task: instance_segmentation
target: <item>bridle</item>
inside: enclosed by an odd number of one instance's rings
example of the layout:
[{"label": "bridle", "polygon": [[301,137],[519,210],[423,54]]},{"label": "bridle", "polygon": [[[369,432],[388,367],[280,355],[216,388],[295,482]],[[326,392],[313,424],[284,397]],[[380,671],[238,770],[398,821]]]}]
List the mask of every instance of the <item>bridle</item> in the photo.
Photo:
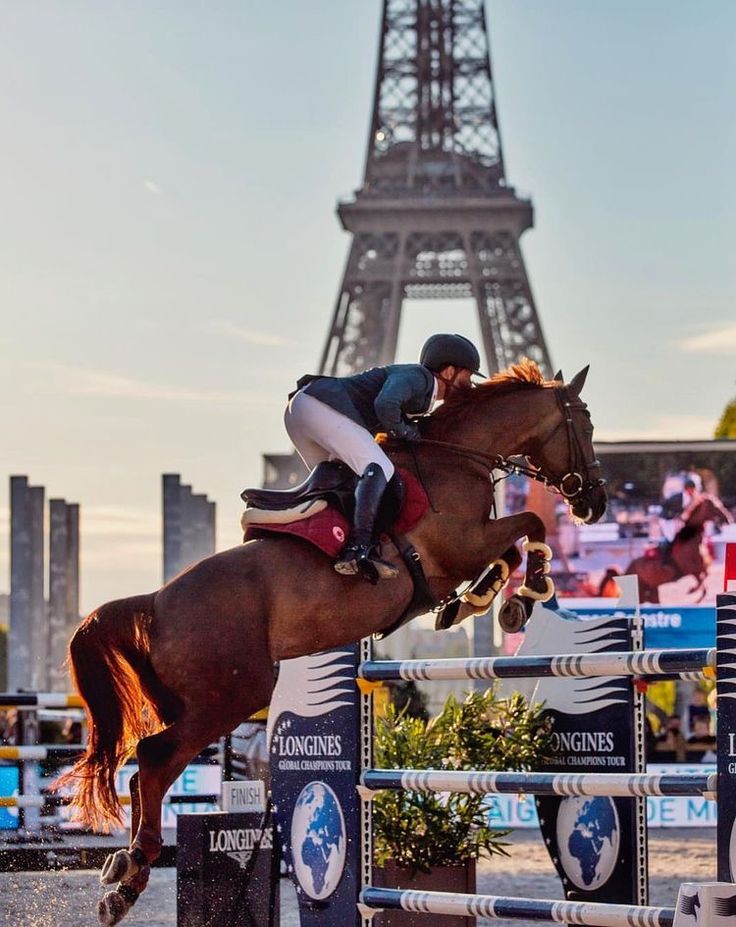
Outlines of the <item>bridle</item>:
[{"label": "bridle", "polygon": [[[567,386],[555,387],[555,397],[563,419],[558,423],[546,438],[544,444],[564,425],[567,430],[568,452],[568,472],[557,479],[553,477],[550,482],[566,500],[570,501],[588,493],[594,489],[604,486],[606,482],[602,477],[591,479],[589,471],[593,469],[600,469],[600,461],[595,457],[590,461],[586,461],[581,436],[573,418],[573,410],[587,411],[587,405],[578,398],[571,399]],[[566,485],[570,480],[572,485]]]},{"label": "bridle", "polygon": [[[555,397],[562,417],[540,443],[545,444],[564,426],[567,430],[568,452],[568,470],[560,476],[500,455],[491,455],[466,446],[423,437],[418,444],[440,448],[484,466],[491,475],[493,486],[512,475],[521,475],[540,483],[561,494],[566,501],[570,503],[596,489],[605,485],[605,478],[591,478],[589,470],[600,467],[600,462],[595,458],[586,462],[582,438],[572,415],[575,410],[587,410],[587,405],[578,398],[572,399],[566,386],[554,387]],[[493,477],[493,471],[502,471],[505,475],[501,477]],[[416,457],[414,461],[419,475]]]}]

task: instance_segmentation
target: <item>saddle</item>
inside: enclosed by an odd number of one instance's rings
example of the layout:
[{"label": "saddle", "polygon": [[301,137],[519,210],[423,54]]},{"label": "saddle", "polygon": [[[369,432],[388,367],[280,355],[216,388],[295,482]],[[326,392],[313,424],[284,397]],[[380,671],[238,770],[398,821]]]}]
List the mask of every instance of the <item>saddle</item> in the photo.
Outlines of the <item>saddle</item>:
[{"label": "saddle", "polygon": [[[325,461],[318,464],[303,484],[287,490],[247,489],[240,494],[247,506],[240,520],[247,540],[273,533],[286,533],[304,538],[334,558],[340,553],[348,536],[354,513],[354,493],[358,478],[344,463],[337,461]],[[404,534],[415,526],[428,508],[428,499],[420,483],[410,472],[397,470],[387,487],[382,500],[376,521],[376,535]]]},{"label": "saddle", "polygon": [[[245,541],[285,534],[307,541],[332,558],[337,557],[343,549],[352,525],[354,505],[354,492],[358,478],[343,462],[326,461],[319,464],[301,485],[287,490],[245,489],[240,497],[247,503],[241,521]],[[419,480],[407,470],[397,470],[385,491],[376,521],[376,534],[389,536],[396,545],[412,578],[415,592],[411,602],[401,617],[377,636],[383,638],[408,620],[436,605],[436,601],[429,588],[418,554],[405,536],[423,517],[429,506],[429,499]]]},{"label": "saddle", "polygon": [[247,506],[242,520],[243,528],[247,524],[284,524],[305,519],[332,506],[352,521],[354,502],[354,493],[358,478],[348,466],[339,461],[323,461],[317,465],[304,482],[293,488],[282,490],[247,488],[240,495]]}]

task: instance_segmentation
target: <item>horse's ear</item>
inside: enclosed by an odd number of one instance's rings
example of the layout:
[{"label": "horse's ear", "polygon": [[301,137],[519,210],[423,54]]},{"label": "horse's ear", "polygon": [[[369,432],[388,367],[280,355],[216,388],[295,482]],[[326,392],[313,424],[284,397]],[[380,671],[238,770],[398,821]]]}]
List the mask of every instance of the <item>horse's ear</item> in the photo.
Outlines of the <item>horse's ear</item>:
[{"label": "horse's ear", "polygon": [[561,369],[559,369],[555,374],[553,380],[556,381],[560,382],[564,382],[564,378]]},{"label": "horse's ear", "polygon": [[583,388],[589,369],[589,365],[588,365],[578,372],[570,383],[568,388],[571,394],[575,396],[579,396]]}]

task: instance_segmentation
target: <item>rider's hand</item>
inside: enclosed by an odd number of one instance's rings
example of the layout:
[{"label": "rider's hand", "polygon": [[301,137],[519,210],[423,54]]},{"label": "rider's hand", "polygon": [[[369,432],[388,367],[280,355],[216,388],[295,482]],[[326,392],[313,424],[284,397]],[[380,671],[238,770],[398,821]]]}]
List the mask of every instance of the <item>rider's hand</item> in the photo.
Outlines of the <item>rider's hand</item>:
[{"label": "rider's hand", "polygon": [[397,428],[393,429],[389,432],[389,437],[395,439],[411,442],[417,442],[421,440],[421,433],[419,428],[416,424],[403,422]]}]

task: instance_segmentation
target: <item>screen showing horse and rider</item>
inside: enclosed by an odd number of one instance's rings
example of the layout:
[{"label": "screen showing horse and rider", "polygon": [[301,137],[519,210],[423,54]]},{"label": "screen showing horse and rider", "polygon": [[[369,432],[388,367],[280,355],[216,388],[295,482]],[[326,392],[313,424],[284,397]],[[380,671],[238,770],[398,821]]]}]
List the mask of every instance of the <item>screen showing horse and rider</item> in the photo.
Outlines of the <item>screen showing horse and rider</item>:
[{"label": "screen showing horse and rider", "polygon": [[[593,525],[574,525],[557,506],[552,518],[556,539],[552,572],[559,597],[619,597],[616,579],[619,575],[637,574],[642,602],[669,605],[714,605],[716,594],[723,589],[725,544],[736,541],[736,452],[719,441],[694,442],[658,442],[596,443],[596,447],[608,485],[609,504],[605,520]],[[514,477],[506,481],[505,510],[509,512],[541,505],[524,477]],[[541,499],[542,509],[550,504]]]}]

